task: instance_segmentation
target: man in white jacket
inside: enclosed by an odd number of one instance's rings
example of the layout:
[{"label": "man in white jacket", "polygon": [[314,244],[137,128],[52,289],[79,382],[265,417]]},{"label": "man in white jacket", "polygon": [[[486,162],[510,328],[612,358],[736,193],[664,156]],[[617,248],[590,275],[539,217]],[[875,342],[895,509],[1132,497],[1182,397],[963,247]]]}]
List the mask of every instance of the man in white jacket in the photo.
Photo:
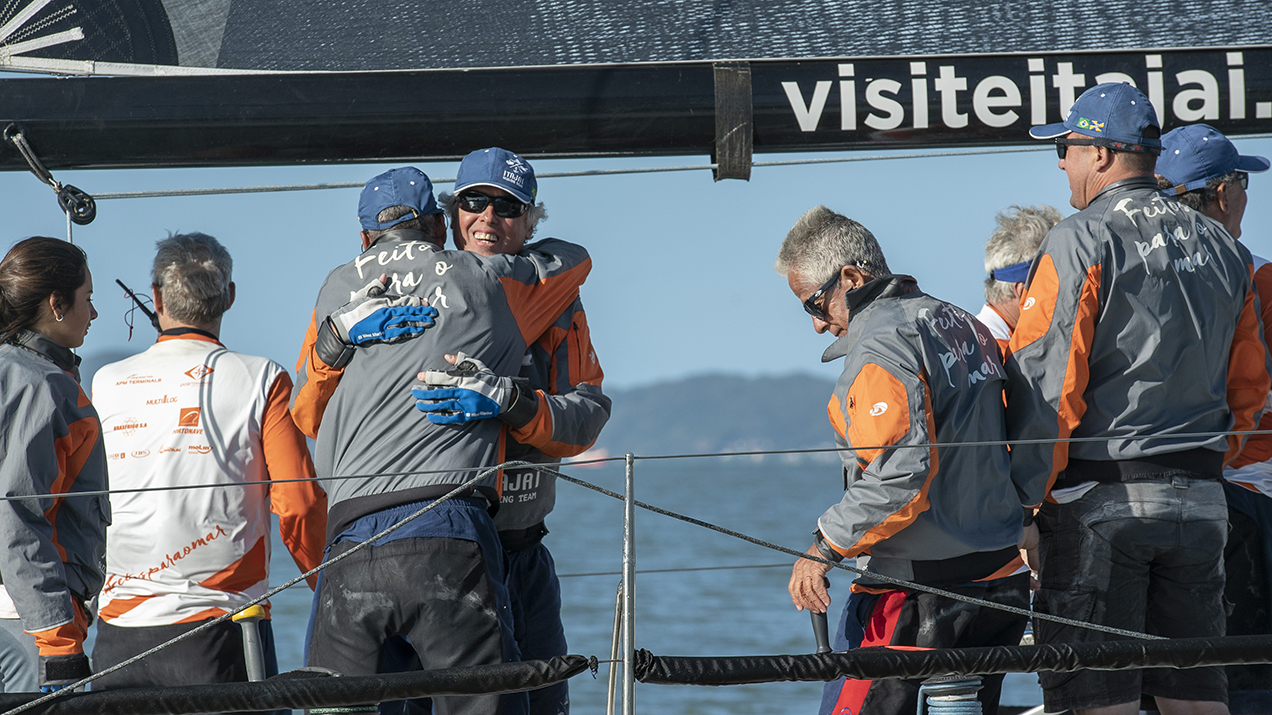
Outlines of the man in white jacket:
[{"label": "man in white jacket", "polygon": [[[234,301],[231,257],[215,238],[198,233],[172,236],[159,242],[152,274],[155,307],[161,331],[157,342],[143,353],[101,368],[94,377],[113,490],[150,489],[188,485],[211,485],[206,488],[111,494],[113,522],[108,531],[107,579],[100,595],[100,621],[92,658],[97,670],[105,669],[240,606],[269,589],[270,511],[278,516],[282,540],[303,572],[321,562],[326,524],[327,495],[314,480],[314,470],[308,449],[288,410],[293,383],[287,371],[272,360],[229,351],[219,340],[222,315]],[[247,681],[240,626],[229,621],[95,682],[94,689]],[[277,671],[269,619],[260,622],[268,673]]]}]

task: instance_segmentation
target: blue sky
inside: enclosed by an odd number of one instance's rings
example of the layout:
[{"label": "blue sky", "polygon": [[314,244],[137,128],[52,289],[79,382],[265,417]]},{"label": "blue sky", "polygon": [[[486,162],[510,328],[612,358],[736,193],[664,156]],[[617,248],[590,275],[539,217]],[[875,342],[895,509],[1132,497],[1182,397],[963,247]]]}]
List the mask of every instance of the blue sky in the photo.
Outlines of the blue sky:
[{"label": "blue sky", "polygon": [[[925,291],[975,312],[982,305],[982,251],[996,212],[1012,204],[1049,203],[1069,215],[1067,183],[1051,150],[1040,152],[756,168],[750,181],[713,182],[710,171],[542,179],[539,194],[550,215],[538,233],[585,244],[595,265],[583,292],[594,342],[611,387],[630,387],[709,371],[758,376],[800,371],[834,378],[842,366],[818,360],[830,337],[819,336],[771,263],[786,232],[802,212],[820,203],[862,222],[877,236],[894,271],[915,275]],[[75,229],[75,240],[89,252],[99,313],[80,355],[143,350],[155,335],[142,319],[130,344],[122,317],[129,304],[113,279],[147,291],[154,243],[172,231],[201,231],[220,238],[234,256],[238,302],[226,316],[222,338],[231,349],[268,356],[293,369],[318,289],[329,270],[358,254],[357,189],[224,196],[100,201],[97,221]],[[92,193],[160,189],[363,181],[392,165],[332,165],[311,167],[54,172],[56,177]],[[5,223],[0,248],[34,234],[65,237],[65,222],[52,191],[26,172],[0,173]],[[1254,253],[1272,255],[1272,175],[1254,175],[1243,238]],[[705,157],[533,161],[538,172],[708,163]],[[1236,140],[1240,151],[1272,157],[1272,139]],[[417,164],[432,177],[454,176],[457,162]],[[797,158],[802,155],[761,155],[756,161]]]}]

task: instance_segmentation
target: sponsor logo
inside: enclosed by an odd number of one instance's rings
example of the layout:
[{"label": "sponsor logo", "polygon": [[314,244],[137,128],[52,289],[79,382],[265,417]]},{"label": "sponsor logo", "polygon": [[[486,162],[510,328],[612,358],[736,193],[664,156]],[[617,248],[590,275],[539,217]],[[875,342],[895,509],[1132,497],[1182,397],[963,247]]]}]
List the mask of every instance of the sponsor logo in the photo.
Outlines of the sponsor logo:
[{"label": "sponsor logo", "polygon": [[132,457],[137,459],[144,458],[150,455],[149,450],[138,450],[130,453]]},{"label": "sponsor logo", "polygon": [[214,369],[204,364],[201,364],[183,373],[193,380],[199,380],[213,373]]},{"label": "sponsor logo", "polygon": [[172,453],[179,453],[182,451],[180,447],[171,447],[163,446],[158,451],[159,454]]},{"label": "sponsor logo", "polygon": [[123,379],[116,382],[116,386],[132,385],[136,385],[162,382],[162,379],[154,376],[146,375],[131,374]]},{"label": "sponsor logo", "polygon": [[165,395],[155,399],[146,400],[146,405],[159,405],[176,403],[179,399],[174,396]]},{"label": "sponsor logo", "polygon": [[126,455],[125,453],[109,453],[107,456],[109,460],[113,461],[125,459]]},{"label": "sponsor logo", "polygon": [[132,436],[139,429],[145,429],[148,425],[144,422],[140,422],[133,418],[129,418],[120,424],[113,426],[112,431],[118,432],[122,432],[124,436]]},{"label": "sponsor logo", "polygon": [[879,416],[884,414],[888,408],[888,404],[885,402],[877,402],[872,407],[869,414],[872,416]]},{"label": "sponsor logo", "polygon": [[211,447],[207,445],[192,445],[188,447],[188,452],[192,454],[207,454],[211,452]]},{"label": "sponsor logo", "polygon": [[1022,310],[1028,310],[1035,306],[1036,301],[1034,297],[1028,297],[1022,306]]},{"label": "sponsor logo", "polygon": [[193,408],[181,408],[179,415],[179,422],[178,426],[183,427],[199,427],[201,408],[195,407]]}]

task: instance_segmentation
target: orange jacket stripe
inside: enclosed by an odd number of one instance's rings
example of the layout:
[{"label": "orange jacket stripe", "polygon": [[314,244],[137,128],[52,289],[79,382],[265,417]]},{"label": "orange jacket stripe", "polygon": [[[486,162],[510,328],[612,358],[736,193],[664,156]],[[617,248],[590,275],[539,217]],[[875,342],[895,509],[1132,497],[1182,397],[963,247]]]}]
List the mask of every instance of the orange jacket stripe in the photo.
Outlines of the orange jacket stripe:
[{"label": "orange jacket stripe", "polygon": [[266,560],[267,556],[266,536],[259,539],[242,558],[198,584],[204,587],[224,591],[241,592],[267,578],[268,573]]},{"label": "orange jacket stripe", "polygon": [[[1068,439],[1079,424],[1087,408],[1083,395],[1089,381],[1089,357],[1094,339],[1095,325],[1099,310],[1099,294],[1101,278],[1101,266],[1097,264],[1088,268],[1086,277],[1080,291],[1072,334],[1069,344],[1069,354],[1062,391],[1058,405],[1057,428],[1057,440]],[[1053,448],[1051,473],[1045,490],[1048,495],[1060,473],[1066,468],[1069,454],[1068,442],[1057,441]],[[1054,309],[1055,294],[1044,297]],[[1049,255],[1042,260],[1050,261]]]},{"label": "orange jacket stripe", "polygon": [[827,407],[828,416],[831,423],[836,432],[842,437],[847,439],[847,426],[844,414],[844,409],[837,395],[832,395]]},{"label": "orange jacket stripe", "polygon": [[1025,565],[1023,559],[1018,555],[1004,566],[988,576],[974,581],[979,582],[985,582],[1007,577],[1013,574],[1018,570]]},{"label": "orange jacket stripe", "polygon": [[[871,445],[893,445],[907,434],[910,428],[908,403],[904,386],[885,369],[868,363],[854,381],[848,393],[853,394],[857,381],[866,376],[871,389],[871,404],[850,406],[850,413],[855,410],[873,409],[875,396],[892,395],[886,414],[897,411],[901,417],[893,420],[891,430],[885,422],[882,430],[868,430],[855,427],[864,420],[855,417],[849,425],[850,443],[858,444],[857,439],[874,439]],[[850,557],[867,551],[871,546],[892,536],[913,523],[930,506],[927,495],[931,484],[939,469],[939,458],[937,448],[929,447],[930,464],[923,485],[911,500],[879,524],[868,530],[856,544],[846,550],[831,544],[839,552]],[[928,436],[936,435],[930,391],[926,374],[920,374],[924,395],[924,411]],[[872,462],[885,450],[870,450]],[[900,418],[904,418],[903,426]]]},{"label": "orange jacket stripe", "polygon": [[526,345],[533,344],[556,320],[578,294],[577,286],[582,283],[582,277],[590,273],[591,261],[587,259],[578,265],[555,276],[542,280],[537,284],[528,285],[513,278],[501,277],[500,282],[504,289],[508,305],[513,313]]},{"label": "orange jacket stripe", "polygon": [[[293,386],[290,376],[283,372],[276,379],[270,390],[263,417],[261,436],[266,472],[270,480],[284,480],[270,486],[270,509],[278,516],[281,539],[303,574],[321,563],[325,542],[327,495],[316,481],[286,481],[315,478],[315,471],[305,439],[294,423],[288,408]],[[309,578],[311,588],[316,586],[317,576]]]},{"label": "orange jacket stripe", "polygon": [[87,618],[80,604],[76,600],[73,604],[74,616],[72,621],[47,630],[35,632],[27,632],[34,637],[40,656],[83,654],[83,642],[86,638],[88,627]]},{"label": "orange jacket stripe", "polygon": [[295,425],[306,436],[316,439],[326,406],[339,384],[344,369],[334,369],[324,364],[317,356],[315,350],[317,331],[316,314],[311,317],[297,365],[297,373],[304,373],[307,379],[296,395],[295,404],[291,410]]},{"label": "orange jacket stripe", "polygon": [[[96,417],[80,419],[68,426],[68,434],[55,440],[55,451],[57,456],[58,474],[50,489],[51,494],[64,494],[68,493],[90,456],[100,434],[100,425]],[[66,562],[68,556],[63,545],[59,542],[57,514],[63,502],[64,497],[56,497],[49,509],[44,514],[52,529],[51,540],[57,550],[62,561]],[[81,397],[85,394],[80,390]]]},{"label": "orange jacket stripe", "polygon": [[104,607],[99,612],[99,617],[105,621],[110,621],[127,613],[147,601],[156,597],[151,595],[118,599],[113,599]]},{"label": "orange jacket stripe", "polygon": [[[1227,401],[1234,418],[1233,431],[1252,431],[1256,423],[1254,418],[1265,405],[1271,379],[1266,368],[1267,349],[1262,335],[1255,291],[1253,285],[1246,297],[1233,337],[1228,366],[1227,387]],[[1229,439],[1229,447],[1225,455],[1225,463],[1233,461],[1240,452],[1245,440],[1245,435],[1231,435]],[[1253,282],[1253,265],[1249,267]]]}]

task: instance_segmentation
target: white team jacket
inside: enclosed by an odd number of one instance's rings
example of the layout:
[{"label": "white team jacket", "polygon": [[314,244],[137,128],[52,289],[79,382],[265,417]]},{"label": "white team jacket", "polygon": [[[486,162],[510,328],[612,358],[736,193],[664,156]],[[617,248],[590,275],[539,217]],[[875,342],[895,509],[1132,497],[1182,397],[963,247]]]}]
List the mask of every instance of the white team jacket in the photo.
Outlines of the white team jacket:
[{"label": "white team jacket", "polygon": [[94,377],[93,391],[102,421],[112,491],[213,483],[224,487],[111,494],[114,521],[107,533],[107,577],[100,596],[99,614],[103,620],[120,627],[156,626],[207,620],[264,593],[268,587],[270,509],[279,515],[282,537],[303,572],[321,561],[326,518],[326,495],[315,481],[260,486],[228,486],[246,483],[315,477],[307,446],[288,413],[292,382],[284,369],[269,359],[234,353],[206,336],[190,333],[164,336],[145,352],[101,368]]}]

